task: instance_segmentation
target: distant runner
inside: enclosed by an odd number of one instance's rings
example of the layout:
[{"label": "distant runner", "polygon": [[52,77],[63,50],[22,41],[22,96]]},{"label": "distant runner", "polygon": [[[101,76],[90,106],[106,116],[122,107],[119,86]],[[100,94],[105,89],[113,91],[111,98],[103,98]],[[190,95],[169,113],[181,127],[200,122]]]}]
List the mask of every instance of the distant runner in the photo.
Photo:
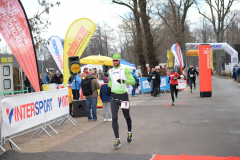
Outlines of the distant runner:
[{"label": "distant runner", "polygon": [[196,90],[196,82],[195,84],[196,78],[196,74],[198,73],[196,69],[193,68],[193,65],[191,65],[189,70],[188,71],[189,83],[190,87],[190,91],[192,94],[192,84],[194,84],[194,90]]},{"label": "distant runner", "polygon": [[173,107],[175,105],[174,98],[174,90],[175,92],[176,100],[178,97],[178,83],[177,79],[180,79],[181,78],[177,72],[175,72],[173,66],[170,70],[169,77],[169,79],[168,84],[170,80],[170,87],[171,93],[172,103]]}]

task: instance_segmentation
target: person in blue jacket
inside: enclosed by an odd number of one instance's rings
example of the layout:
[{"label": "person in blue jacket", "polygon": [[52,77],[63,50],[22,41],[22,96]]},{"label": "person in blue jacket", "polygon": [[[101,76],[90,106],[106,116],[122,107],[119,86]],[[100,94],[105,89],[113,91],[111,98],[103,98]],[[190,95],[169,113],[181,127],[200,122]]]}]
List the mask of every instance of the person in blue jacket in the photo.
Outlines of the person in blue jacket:
[{"label": "person in blue jacket", "polygon": [[235,82],[238,78],[239,80],[239,69],[240,69],[238,65],[237,64],[234,70],[236,76],[235,77]]},{"label": "person in blue jacket", "polygon": [[108,121],[112,121],[111,108],[111,91],[110,94],[107,94],[108,83],[109,79],[108,77],[103,77],[104,84],[101,86],[100,91],[100,96],[102,100],[103,108],[103,112],[104,122],[107,121],[106,112],[107,107],[108,109]]},{"label": "person in blue jacket", "polygon": [[80,96],[79,92],[81,87],[81,83],[82,79],[77,75],[75,76],[74,77],[72,81],[72,90],[73,98],[74,100],[78,100]]},{"label": "person in blue jacket", "polygon": [[135,75],[136,69],[133,69],[133,72],[131,72],[135,80],[135,85],[132,85],[133,89],[132,90],[132,95],[133,97],[137,97],[137,95],[135,93],[137,87],[137,83],[138,79],[136,73]]},{"label": "person in blue jacket", "polygon": [[49,84],[49,77],[48,79],[49,72],[46,72],[44,76],[43,75],[44,83],[45,84]]}]

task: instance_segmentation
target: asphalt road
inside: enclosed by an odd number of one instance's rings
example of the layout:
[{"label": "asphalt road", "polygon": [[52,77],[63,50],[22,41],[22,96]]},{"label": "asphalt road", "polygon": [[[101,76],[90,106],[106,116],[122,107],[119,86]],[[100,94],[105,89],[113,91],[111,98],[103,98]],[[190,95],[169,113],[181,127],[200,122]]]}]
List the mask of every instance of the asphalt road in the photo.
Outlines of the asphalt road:
[{"label": "asphalt road", "polygon": [[[76,136],[75,137],[48,150],[48,152],[55,151],[80,152],[116,153],[133,154],[146,154],[175,155],[185,154],[188,155],[199,155],[212,156],[227,157],[231,156],[240,157],[240,88],[234,83],[224,79],[213,77],[212,80],[213,87],[212,98],[200,98],[198,79],[197,82],[197,90],[192,93],[188,90],[179,92],[179,97],[176,101],[176,106],[171,106],[170,93],[163,94],[159,97],[149,99],[131,108],[131,114],[133,125],[133,141],[129,145],[126,140],[127,136],[127,127],[121,111],[119,113],[119,120],[120,136],[122,144],[120,148],[116,149],[113,148],[114,140],[114,136],[110,122],[105,122],[87,131]],[[150,96],[148,93],[143,96]],[[141,99],[141,97],[133,97],[137,98]]]}]

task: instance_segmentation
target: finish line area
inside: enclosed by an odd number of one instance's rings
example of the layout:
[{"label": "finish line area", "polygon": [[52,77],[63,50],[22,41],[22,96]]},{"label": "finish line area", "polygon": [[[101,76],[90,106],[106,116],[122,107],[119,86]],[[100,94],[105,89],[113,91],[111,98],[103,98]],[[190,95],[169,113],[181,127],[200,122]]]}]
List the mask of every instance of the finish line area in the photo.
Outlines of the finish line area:
[{"label": "finish line area", "polygon": [[[234,83],[228,80],[215,77],[212,77],[213,87],[212,98],[200,98],[198,79],[197,82],[197,90],[192,93],[188,90],[184,90],[180,92],[175,106],[171,105],[170,93],[164,93],[158,97],[152,97],[148,94],[140,95],[137,97],[130,97],[133,132],[133,141],[130,143],[127,142],[126,123],[121,111],[119,111],[119,123],[121,143],[122,145],[116,149],[113,147],[114,137],[112,130],[112,126],[110,122],[102,122],[83,132],[73,135],[62,142],[42,150],[30,151],[34,153],[31,153],[23,148],[28,144],[34,147],[33,143],[27,142],[23,145],[16,140],[16,142],[22,150],[21,153],[14,150],[9,150],[4,153],[0,153],[0,159],[22,159],[26,160],[31,159],[67,159],[108,160],[112,159],[117,160],[127,159],[140,160],[240,160],[240,117],[240,107],[238,102],[238,98],[240,94],[240,88]],[[101,121],[102,121],[101,109],[97,111]],[[49,140],[58,139],[54,137],[48,137]],[[77,126],[69,125],[65,125],[70,128]],[[31,141],[37,140],[39,138],[33,138]],[[77,123],[80,128],[82,123]],[[88,123],[94,124],[93,121]],[[38,143],[34,145],[42,145]]]}]

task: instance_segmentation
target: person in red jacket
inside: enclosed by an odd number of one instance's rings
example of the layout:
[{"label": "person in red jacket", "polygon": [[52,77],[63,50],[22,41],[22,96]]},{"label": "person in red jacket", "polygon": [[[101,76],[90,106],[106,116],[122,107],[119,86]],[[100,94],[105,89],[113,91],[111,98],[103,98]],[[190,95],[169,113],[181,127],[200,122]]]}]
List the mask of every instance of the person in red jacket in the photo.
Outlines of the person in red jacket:
[{"label": "person in red jacket", "polygon": [[85,77],[86,74],[87,76],[88,72],[88,68],[86,67],[85,66],[84,71],[82,75],[82,77]]},{"label": "person in red jacket", "polygon": [[178,97],[178,80],[176,80],[181,78],[177,72],[174,72],[174,68],[172,67],[170,70],[169,77],[169,79],[168,84],[170,80],[170,87],[171,93],[172,103],[173,107],[175,105],[174,98],[174,90],[175,92],[176,100]]}]

